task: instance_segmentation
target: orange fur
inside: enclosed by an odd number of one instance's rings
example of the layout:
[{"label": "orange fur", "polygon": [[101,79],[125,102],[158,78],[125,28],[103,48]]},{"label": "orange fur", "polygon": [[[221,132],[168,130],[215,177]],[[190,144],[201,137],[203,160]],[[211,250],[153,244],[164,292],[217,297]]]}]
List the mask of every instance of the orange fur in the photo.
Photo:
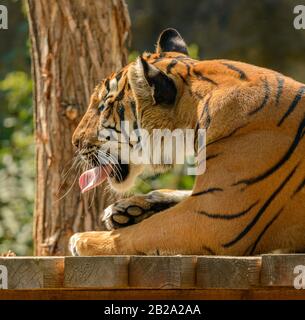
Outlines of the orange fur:
[{"label": "orange fur", "polygon": [[[150,131],[156,128],[195,128],[199,119],[201,127],[207,129],[207,170],[203,175],[197,177],[193,189],[193,194],[176,205],[154,215],[137,224],[111,231],[101,232],[87,232],[74,235],[71,242],[78,255],[131,254],[205,254],[238,255],[256,254],[281,249],[288,249],[295,252],[303,251],[305,243],[305,145],[304,141],[305,129],[305,100],[303,96],[304,84],[298,82],[277,72],[240,62],[224,60],[196,61],[178,52],[162,52],[159,48],[158,53],[143,55],[144,60],[153,65],[173,80],[177,88],[177,96],[174,106],[154,105],[149,86],[144,77],[138,62],[129,64],[124,70],[124,75],[120,81],[127,81],[131,87],[123,102],[128,107],[127,101],[130,97],[136,101],[137,115],[142,127]],[[104,89],[103,85],[98,87],[93,95],[88,111],[75,133],[74,138],[93,145],[97,143],[95,134],[97,125],[101,121],[95,110]],[[168,71],[169,65],[174,61],[174,66]]]}]

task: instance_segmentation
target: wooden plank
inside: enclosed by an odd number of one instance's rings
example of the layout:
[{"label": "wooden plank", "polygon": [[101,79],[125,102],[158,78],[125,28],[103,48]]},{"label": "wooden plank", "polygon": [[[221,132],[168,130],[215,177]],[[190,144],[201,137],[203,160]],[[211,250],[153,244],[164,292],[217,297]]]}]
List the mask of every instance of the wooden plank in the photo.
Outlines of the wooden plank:
[{"label": "wooden plank", "polygon": [[203,256],[197,258],[197,281],[196,286],[200,288],[214,288],[237,289],[247,289],[255,286],[259,286],[260,275],[261,257],[221,257]]},{"label": "wooden plank", "polygon": [[7,285],[8,289],[24,289],[47,288],[59,288],[63,286],[64,261],[64,257],[0,257],[0,266],[5,266],[7,273]]},{"label": "wooden plank", "polygon": [[25,290],[0,290],[0,300],[75,300],[161,300],[247,300],[305,300],[305,290],[297,290],[290,288],[282,288],[271,287],[267,288],[260,288],[248,290],[244,289],[47,289]]},{"label": "wooden plank", "polygon": [[[250,289],[267,286],[272,287],[289,287],[294,289],[294,280],[299,276],[298,283],[305,287],[305,254],[282,254],[280,255],[264,255],[260,257],[181,256],[114,256],[90,257],[0,257],[0,288],[2,283],[2,275],[1,266],[6,267],[8,274],[8,289],[72,288],[124,288],[177,289],[188,288],[209,289]],[[296,266],[302,266],[298,270],[294,273]]]},{"label": "wooden plank", "polygon": [[130,258],[129,269],[129,286],[139,288],[160,288],[164,289],[175,288],[180,288],[195,287],[196,256],[133,256]]},{"label": "wooden plank", "polygon": [[107,288],[128,287],[128,268],[129,256],[101,256],[99,257],[65,257],[64,287],[69,288],[81,288],[79,287],[88,288]]},{"label": "wooden plank", "polygon": [[[277,255],[262,255],[261,281],[262,286],[281,286],[294,287],[294,282],[300,271],[294,272],[295,266],[303,266],[304,272],[305,274],[305,254],[281,254]],[[304,273],[303,279],[305,277]]]}]

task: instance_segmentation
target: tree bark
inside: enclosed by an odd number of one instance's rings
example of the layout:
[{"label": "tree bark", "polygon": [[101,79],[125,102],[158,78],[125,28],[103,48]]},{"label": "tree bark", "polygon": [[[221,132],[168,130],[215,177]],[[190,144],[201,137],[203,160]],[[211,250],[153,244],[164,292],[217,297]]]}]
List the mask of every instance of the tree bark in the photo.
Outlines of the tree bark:
[{"label": "tree bark", "polygon": [[27,0],[27,7],[30,30],[33,75],[35,86],[34,92],[36,140],[36,167],[37,171],[36,188],[36,200],[34,218],[34,250],[36,255],[68,255],[67,243],[70,236],[75,232],[100,229],[99,217],[104,207],[113,202],[103,187],[88,196],[81,196],[77,181],[79,173],[72,169],[67,173],[68,169],[72,166],[74,151],[71,142],[72,134],[85,111],[88,105],[90,96],[95,85],[105,76],[121,68],[127,61],[127,54],[126,43],[129,37],[130,29],[129,15],[124,0],[63,0],[59,1],[41,0]]}]

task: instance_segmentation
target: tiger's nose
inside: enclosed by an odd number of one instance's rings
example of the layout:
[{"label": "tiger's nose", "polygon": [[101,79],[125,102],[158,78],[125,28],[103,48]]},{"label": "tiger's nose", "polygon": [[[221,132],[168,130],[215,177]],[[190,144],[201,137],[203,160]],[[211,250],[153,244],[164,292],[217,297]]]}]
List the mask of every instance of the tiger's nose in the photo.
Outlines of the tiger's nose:
[{"label": "tiger's nose", "polygon": [[81,130],[83,131],[75,131],[75,132],[72,137],[72,143],[75,147],[79,149],[83,148],[88,147],[99,145],[99,138],[95,130],[89,130],[85,131]]},{"label": "tiger's nose", "polygon": [[97,140],[95,139],[89,139],[81,137],[73,137],[72,139],[72,143],[76,148],[81,149],[89,149],[98,145]]}]

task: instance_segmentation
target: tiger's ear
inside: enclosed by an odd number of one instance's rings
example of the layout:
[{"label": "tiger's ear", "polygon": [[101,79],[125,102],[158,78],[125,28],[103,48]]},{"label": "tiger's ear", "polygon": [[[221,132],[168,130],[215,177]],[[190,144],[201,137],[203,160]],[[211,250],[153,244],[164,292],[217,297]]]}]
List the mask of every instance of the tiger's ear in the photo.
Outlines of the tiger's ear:
[{"label": "tiger's ear", "polygon": [[137,96],[141,99],[153,105],[174,105],[177,93],[177,89],[175,84],[173,80],[160,70],[153,65],[147,62],[143,57],[139,57],[129,72],[129,78],[133,89]]},{"label": "tiger's ear", "polygon": [[176,52],[188,55],[187,45],[186,44],[181,36],[178,31],[172,28],[168,28],[170,29],[166,29],[161,33],[157,42],[157,46],[156,51],[157,53],[166,52]]}]

